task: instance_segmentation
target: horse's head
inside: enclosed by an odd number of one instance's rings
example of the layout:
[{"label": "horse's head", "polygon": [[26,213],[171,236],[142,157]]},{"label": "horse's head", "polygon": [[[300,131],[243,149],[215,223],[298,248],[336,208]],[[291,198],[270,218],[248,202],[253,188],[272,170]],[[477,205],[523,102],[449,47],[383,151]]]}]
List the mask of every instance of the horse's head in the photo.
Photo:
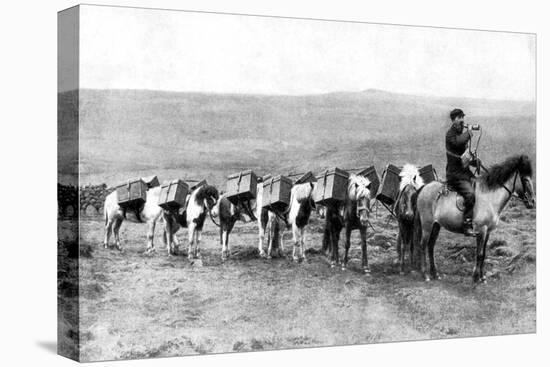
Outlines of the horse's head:
[{"label": "horse's head", "polygon": [[519,180],[515,180],[514,185],[514,191],[518,196],[525,204],[526,208],[531,209],[535,207],[535,198],[533,186],[532,181],[532,168],[530,160],[527,156],[524,155],[519,157],[518,170]]},{"label": "horse's head", "polygon": [[361,225],[366,226],[368,225],[371,208],[371,191],[370,193],[371,183],[367,177],[351,174],[349,180],[348,193],[350,200],[357,202],[357,215],[360,221]]},{"label": "horse's head", "polygon": [[397,212],[399,217],[406,221],[413,222],[414,216],[416,205],[416,199],[418,195],[417,189],[411,184],[406,184],[401,190],[396,206]]},{"label": "horse's head", "polygon": [[207,184],[200,187],[196,190],[199,190],[197,194],[197,201],[201,203],[208,211],[212,210],[217,203],[219,199],[219,193],[216,187]]}]

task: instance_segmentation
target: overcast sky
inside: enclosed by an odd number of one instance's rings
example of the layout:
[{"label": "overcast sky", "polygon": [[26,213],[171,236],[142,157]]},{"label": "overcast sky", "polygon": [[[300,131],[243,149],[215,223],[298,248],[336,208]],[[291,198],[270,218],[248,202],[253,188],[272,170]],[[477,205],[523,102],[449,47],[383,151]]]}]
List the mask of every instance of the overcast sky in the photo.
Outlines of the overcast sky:
[{"label": "overcast sky", "polygon": [[136,9],[87,6],[82,6],[80,18],[80,87],[85,88],[120,88],[231,93],[296,94],[323,93],[337,91],[357,91],[373,88],[396,92],[426,95],[525,100],[535,100],[535,35],[337,22]]}]

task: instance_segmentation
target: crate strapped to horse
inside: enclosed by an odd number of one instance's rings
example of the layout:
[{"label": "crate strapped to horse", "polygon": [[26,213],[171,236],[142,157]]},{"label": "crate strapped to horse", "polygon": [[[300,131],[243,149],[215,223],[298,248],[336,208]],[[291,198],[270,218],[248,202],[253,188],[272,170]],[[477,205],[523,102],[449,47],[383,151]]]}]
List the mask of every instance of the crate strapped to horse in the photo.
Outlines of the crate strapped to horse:
[{"label": "crate strapped to horse", "polygon": [[141,218],[140,214],[144,207],[147,196],[147,184],[141,179],[136,179],[134,180],[128,180],[127,183],[116,186],[115,191],[116,189],[118,203],[123,211],[123,215],[126,219],[126,212],[129,210],[135,212],[136,219],[141,222]]},{"label": "crate strapped to horse", "polygon": [[336,167],[326,170],[321,174],[317,176],[317,185],[313,194],[313,196],[315,203],[323,206],[334,205],[344,202],[347,194],[349,173],[339,168]]},{"label": "crate strapped to horse", "polygon": [[162,208],[169,211],[174,212],[185,206],[187,196],[190,192],[188,184],[181,180],[177,179],[166,183],[161,184],[161,189],[159,197],[158,205]]},{"label": "crate strapped to horse", "polygon": [[284,212],[288,207],[290,203],[291,190],[293,185],[293,183],[291,179],[285,176],[279,175],[268,179],[263,182],[263,190],[262,207],[264,208],[271,209],[278,212]]}]

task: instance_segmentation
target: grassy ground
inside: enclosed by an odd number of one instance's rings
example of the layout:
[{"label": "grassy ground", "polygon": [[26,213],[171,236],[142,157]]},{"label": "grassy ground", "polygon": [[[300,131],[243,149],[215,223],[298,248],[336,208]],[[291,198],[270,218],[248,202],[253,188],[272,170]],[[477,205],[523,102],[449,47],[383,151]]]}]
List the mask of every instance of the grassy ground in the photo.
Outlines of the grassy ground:
[{"label": "grassy ground", "polygon": [[[137,224],[124,223],[121,232],[126,252],[101,248],[103,226],[101,220],[91,219],[81,223],[80,300],[80,328],[81,356],[82,360],[116,359],[319,346],[534,332],[536,291],[535,276],[535,212],[526,210],[520,203],[512,203],[503,216],[503,221],[491,241],[487,266],[489,281],[487,285],[473,286],[472,278],[474,244],[462,237],[442,231],[436,249],[437,260],[443,277],[441,281],[425,283],[416,275],[398,275],[395,247],[396,225],[381,207],[374,223],[377,233],[369,233],[368,252],[373,275],[367,276],[360,272],[360,253],[358,233],[352,237],[351,263],[348,270],[331,269],[325,257],[320,254],[322,222],[314,217],[307,236],[308,260],[299,264],[291,262],[290,233],[285,234],[285,257],[271,260],[260,259],[257,254],[257,230],[255,224],[238,224],[231,238],[232,259],[222,263],[216,227],[208,220],[203,236],[202,263],[190,263],[184,254],[168,258],[157,234],[156,243],[159,253],[145,256],[145,227]],[[181,250],[186,248],[185,232],[180,232]],[[70,303],[76,295],[66,292],[64,299]]]}]

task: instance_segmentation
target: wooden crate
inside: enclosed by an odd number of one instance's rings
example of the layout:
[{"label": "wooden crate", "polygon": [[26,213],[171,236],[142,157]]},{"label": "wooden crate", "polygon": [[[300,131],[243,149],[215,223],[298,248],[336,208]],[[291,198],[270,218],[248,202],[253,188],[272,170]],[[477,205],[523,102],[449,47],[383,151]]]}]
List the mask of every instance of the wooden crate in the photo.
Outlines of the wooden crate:
[{"label": "wooden crate", "polygon": [[160,193],[159,198],[158,205],[164,209],[172,211],[177,210],[182,207],[185,206],[186,198],[189,193],[189,188],[188,184],[181,180],[176,179],[167,183],[163,183]]},{"label": "wooden crate", "polygon": [[141,207],[145,203],[147,195],[147,185],[141,178],[136,180],[129,180],[127,183],[119,185],[116,188],[118,203],[122,208],[131,207],[136,208]]},{"label": "wooden crate", "polygon": [[248,170],[237,173],[228,176],[227,183],[227,198],[231,203],[236,204],[241,201],[245,201],[257,198],[256,197],[257,187],[258,180],[256,174],[251,170]]},{"label": "wooden crate", "polygon": [[317,184],[313,196],[315,203],[321,205],[334,205],[343,202],[345,199],[347,192],[349,173],[339,168],[335,167],[317,175]]},{"label": "wooden crate", "polygon": [[382,181],[379,192],[377,196],[377,199],[387,205],[393,205],[399,193],[400,177],[401,168],[391,164],[388,164],[385,169],[382,177]]},{"label": "wooden crate", "polygon": [[430,164],[429,164],[420,169],[419,172],[425,184],[427,184],[431,182],[436,180],[436,174],[434,169],[432,165]]},{"label": "wooden crate", "polygon": [[155,187],[160,186],[160,183],[157,176],[155,175],[151,176],[150,176],[142,178],[142,179],[146,184],[149,189]]},{"label": "wooden crate", "polygon": [[373,198],[377,195],[380,184],[380,180],[378,175],[374,166],[371,166],[361,171],[357,174],[365,177],[368,178],[371,183],[370,190],[371,194],[371,198]]},{"label": "wooden crate", "polygon": [[285,176],[280,175],[271,178],[263,182],[263,193],[262,204],[263,208],[272,209],[278,211],[284,211],[290,203],[291,190],[293,185],[293,183],[291,179]]},{"label": "wooden crate", "polygon": [[296,179],[294,182],[295,185],[310,182],[316,182],[317,180],[313,173],[314,172],[308,171]]}]

